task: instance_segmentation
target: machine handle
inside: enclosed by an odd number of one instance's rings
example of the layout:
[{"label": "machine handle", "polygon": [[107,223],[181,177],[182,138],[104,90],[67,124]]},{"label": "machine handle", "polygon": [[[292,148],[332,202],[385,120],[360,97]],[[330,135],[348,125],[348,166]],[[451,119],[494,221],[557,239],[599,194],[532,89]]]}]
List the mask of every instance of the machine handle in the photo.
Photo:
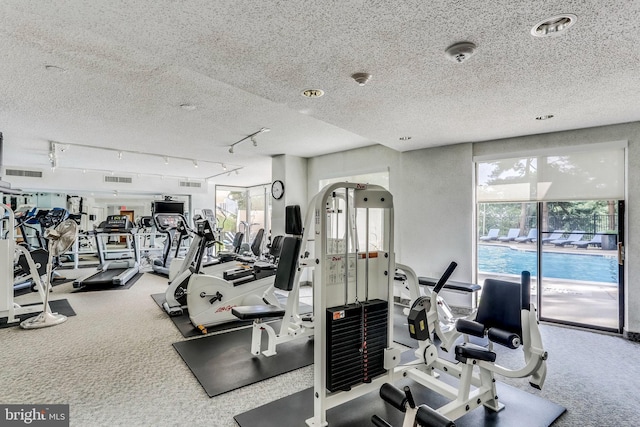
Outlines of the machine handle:
[{"label": "machine handle", "polygon": [[374,415],[371,417],[371,421],[374,426],[379,427],[391,427],[393,426],[381,418],[376,415]]},{"label": "machine handle", "polygon": [[414,409],[416,407],[414,399],[411,391],[409,386],[405,386],[403,389],[405,393],[407,401],[408,404],[410,408]]},{"label": "machine handle", "polygon": [[435,286],[433,292],[438,293],[439,293],[442,288],[443,288],[450,277],[457,266],[457,262],[451,262],[450,264]]}]

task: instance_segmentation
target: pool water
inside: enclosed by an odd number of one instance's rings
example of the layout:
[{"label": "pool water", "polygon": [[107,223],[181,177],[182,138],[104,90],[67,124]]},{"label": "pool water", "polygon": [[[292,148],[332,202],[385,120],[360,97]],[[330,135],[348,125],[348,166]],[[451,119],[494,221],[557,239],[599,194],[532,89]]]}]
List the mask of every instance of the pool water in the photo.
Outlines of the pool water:
[{"label": "pool water", "polygon": [[[618,268],[617,257],[600,255],[547,252],[542,253],[542,267],[544,277],[552,278],[618,284]],[[533,276],[537,275],[537,259],[535,251],[515,249],[506,246],[484,245],[478,245],[478,271],[485,273],[497,273],[518,275],[524,270],[530,271]]]}]

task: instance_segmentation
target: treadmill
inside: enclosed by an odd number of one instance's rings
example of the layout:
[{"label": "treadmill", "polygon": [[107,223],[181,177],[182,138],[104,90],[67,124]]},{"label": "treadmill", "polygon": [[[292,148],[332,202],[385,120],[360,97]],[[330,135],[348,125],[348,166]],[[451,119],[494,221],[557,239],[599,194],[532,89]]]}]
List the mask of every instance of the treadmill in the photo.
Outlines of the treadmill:
[{"label": "treadmill", "polygon": [[[127,216],[123,215],[110,215],[95,231],[100,264],[98,268],[98,272],[88,277],[74,281],[73,288],[81,288],[87,286],[123,286],[139,272],[139,265],[138,252],[135,246],[135,236],[136,230]],[[104,248],[101,239],[105,236],[126,236],[126,248],[106,251],[106,244]],[[117,254],[118,259],[106,259],[113,258],[113,254]]]}]

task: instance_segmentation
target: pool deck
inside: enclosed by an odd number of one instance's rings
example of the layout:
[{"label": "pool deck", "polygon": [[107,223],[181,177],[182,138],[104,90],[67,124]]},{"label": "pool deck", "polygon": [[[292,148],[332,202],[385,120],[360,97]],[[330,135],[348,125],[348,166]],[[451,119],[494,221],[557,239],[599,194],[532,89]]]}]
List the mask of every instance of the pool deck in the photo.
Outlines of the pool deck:
[{"label": "pool deck", "polygon": [[[541,296],[542,302],[539,307],[539,314],[541,318],[595,326],[601,328],[618,329],[619,296],[618,287],[610,283],[580,281],[550,278],[545,278]],[[577,248],[573,246],[558,246],[547,244],[543,246],[543,252],[566,253],[585,255],[594,255],[612,257],[617,257],[617,250],[605,250],[596,247],[582,248]],[[525,250],[536,251],[538,246],[534,243],[498,242],[482,242],[481,245],[507,247],[518,250]],[[519,280],[518,276],[513,275],[485,273],[479,272],[478,277],[478,283],[483,283],[486,278],[493,278],[507,280]],[[532,277],[532,299],[537,303],[537,278]]]}]

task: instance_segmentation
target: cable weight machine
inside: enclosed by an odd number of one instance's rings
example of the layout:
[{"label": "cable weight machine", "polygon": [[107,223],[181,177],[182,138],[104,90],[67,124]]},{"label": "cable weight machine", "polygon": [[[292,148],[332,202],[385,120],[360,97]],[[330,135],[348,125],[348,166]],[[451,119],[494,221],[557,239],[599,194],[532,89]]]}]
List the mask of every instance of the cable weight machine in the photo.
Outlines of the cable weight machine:
[{"label": "cable weight machine", "polygon": [[377,389],[384,383],[393,381],[393,369],[400,359],[400,350],[392,347],[392,314],[388,307],[393,297],[393,274],[395,267],[393,224],[393,196],[381,186],[353,183],[337,183],[325,187],[312,201],[308,215],[313,215],[313,225],[308,219],[304,237],[314,241],[314,287],[313,292],[315,323],[314,342],[314,416],[305,421],[309,427],[327,426],[326,414],[329,409]]}]

